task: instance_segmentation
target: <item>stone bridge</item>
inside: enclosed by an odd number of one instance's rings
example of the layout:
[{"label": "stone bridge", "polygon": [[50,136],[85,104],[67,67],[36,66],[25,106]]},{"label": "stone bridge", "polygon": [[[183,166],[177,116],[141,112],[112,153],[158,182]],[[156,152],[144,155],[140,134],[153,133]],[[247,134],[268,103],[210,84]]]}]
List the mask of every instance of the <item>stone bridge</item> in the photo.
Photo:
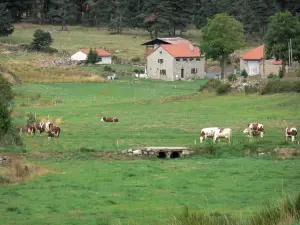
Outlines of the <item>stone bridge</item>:
[{"label": "stone bridge", "polygon": [[143,148],[124,150],[122,150],[119,154],[123,155],[134,156],[156,156],[159,158],[178,158],[186,156],[192,153],[194,153],[195,152],[186,147],[143,147]]}]

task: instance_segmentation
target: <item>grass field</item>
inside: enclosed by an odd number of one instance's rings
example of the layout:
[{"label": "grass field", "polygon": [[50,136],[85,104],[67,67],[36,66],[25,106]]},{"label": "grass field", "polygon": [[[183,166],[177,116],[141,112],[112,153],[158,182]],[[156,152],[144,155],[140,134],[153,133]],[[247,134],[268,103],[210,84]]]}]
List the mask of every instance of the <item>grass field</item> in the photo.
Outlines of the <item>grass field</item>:
[{"label": "grass field", "polygon": [[[228,96],[217,96],[213,93],[198,93],[199,86],[205,83],[205,79],[191,82],[169,82],[142,80],[138,83],[132,83],[130,79],[122,79],[107,83],[86,83],[27,84],[12,87],[16,95],[13,117],[16,124],[24,125],[29,112],[36,113],[38,119],[49,118],[54,119],[63,117],[60,126],[62,130],[60,138],[49,141],[45,134],[32,137],[24,134],[27,154],[24,155],[28,163],[37,165],[44,170],[43,175],[16,185],[0,185],[0,218],[3,224],[48,224],[170,224],[170,219],[182,212],[184,206],[188,205],[191,210],[197,211],[203,208],[208,214],[218,212],[246,218],[261,209],[264,200],[275,200],[281,198],[281,191],[287,191],[293,198],[300,191],[299,159],[287,160],[275,160],[270,156],[244,156],[244,150],[257,148],[272,149],[279,147],[297,147],[296,145],[285,143],[283,132],[286,125],[300,126],[300,117],[298,110],[300,105],[299,94],[256,95],[232,94]],[[233,143],[229,145],[223,141],[215,147],[217,152],[215,156],[196,156],[174,160],[164,160],[155,158],[141,159],[116,159],[97,152],[81,152],[80,147],[97,151],[113,151],[144,146],[192,146],[197,139],[197,147],[208,146],[210,141],[200,145],[198,140],[200,128],[208,126],[232,127],[233,131]],[[247,137],[243,136],[242,131],[248,122],[258,121],[265,125],[266,133],[263,140],[250,143]],[[120,123],[104,123],[100,121],[101,116],[114,116],[120,119]],[[55,99],[59,100],[56,106],[51,103]],[[13,151],[3,147],[0,151]],[[118,139],[119,146],[115,145]]]}]

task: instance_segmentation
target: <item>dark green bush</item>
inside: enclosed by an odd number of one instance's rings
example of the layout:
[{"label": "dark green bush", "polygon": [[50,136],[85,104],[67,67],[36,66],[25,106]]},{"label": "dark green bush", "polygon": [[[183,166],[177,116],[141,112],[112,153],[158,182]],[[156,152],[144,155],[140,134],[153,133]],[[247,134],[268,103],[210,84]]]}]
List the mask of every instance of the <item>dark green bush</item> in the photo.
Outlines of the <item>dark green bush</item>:
[{"label": "dark green bush", "polygon": [[227,76],[227,80],[230,82],[233,82],[237,80],[237,78],[235,74],[229,74],[231,75]]},{"label": "dark green bush", "polygon": [[261,91],[261,95],[267,94],[280,93],[296,92],[300,93],[300,79],[299,81],[291,80],[285,80],[277,79],[275,80],[269,80],[267,84]]},{"label": "dark green bush", "polygon": [[277,78],[279,76],[275,75],[277,74],[271,73],[266,77],[269,78]]},{"label": "dark green bush", "polygon": [[285,74],[284,75],[284,70],[285,69],[281,68],[279,70],[278,76],[279,78],[283,78]]},{"label": "dark green bush", "polygon": [[110,67],[112,66],[105,65],[103,69],[105,70],[103,71],[111,72],[114,70]]},{"label": "dark green bush", "polygon": [[220,95],[224,94],[228,94],[226,93],[230,92],[231,85],[228,83],[223,83],[219,85],[216,89],[216,93]]},{"label": "dark green bush", "polygon": [[50,45],[52,44],[53,40],[50,33],[42,30],[41,29],[37,29],[34,34],[34,38],[33,41],[29,44],[28,49],[32,51],[43,51],[47,49],[49,49]]},{"label": "dark green bush", "polygon": [[249,77],[248,76],[248,74],[245,69],[244,69],[241,74],[241,76],[243,76],[245,78]]}]

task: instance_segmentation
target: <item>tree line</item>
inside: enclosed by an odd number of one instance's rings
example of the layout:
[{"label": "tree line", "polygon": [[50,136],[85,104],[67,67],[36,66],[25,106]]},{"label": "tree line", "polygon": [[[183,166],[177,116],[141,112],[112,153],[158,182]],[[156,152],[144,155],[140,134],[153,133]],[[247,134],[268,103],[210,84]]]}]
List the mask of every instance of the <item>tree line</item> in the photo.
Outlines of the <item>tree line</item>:
[{"label": "tree line", "polygon": [[87,26],[97,26],[108,25],[113,32],[121,34],[124,28],[135,28],[144,29],[148,31],[152,37],[157,37],[160,33],[165,32],[172,36],[180,34],[186,30],[187,26],[192,24],[199,28],[201,28],[207,24],[207,19],[213,17],[217,14],[226,13],[234,17],[243,24],[246,33],[258,35],[262,38],[266,32],[269,17],[279,11],[288,11],[295,15],[300,11],[300,0],[0,0],[0,15],[1,21],[10,20],[13,22],[18,22],[24,20],[36,22],[42,24],[53,24],[70,25],[81,24]]}]

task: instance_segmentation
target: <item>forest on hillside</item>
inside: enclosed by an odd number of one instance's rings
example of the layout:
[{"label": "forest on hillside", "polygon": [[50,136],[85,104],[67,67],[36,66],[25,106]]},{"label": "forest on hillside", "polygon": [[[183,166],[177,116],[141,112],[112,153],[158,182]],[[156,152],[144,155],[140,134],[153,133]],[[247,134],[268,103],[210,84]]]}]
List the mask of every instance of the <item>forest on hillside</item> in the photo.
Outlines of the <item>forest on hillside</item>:
[{"label": "forest on hillside", "polygon": [[[42,24],[71,25],[99,26],[108,25],[112,32],[121,34],[124,28],[137,28],[146,30],[150,33],[151,37],[156,37],[162,32],[167,33],[171,36],[182,34],[186,30],[188,25],[193,25],[199,29],[206,25],[208,19],[219,13],[227,13],[233,16],[243,24],[246,34],[253,34],[259,37],[263,37],[266,31],[269,17],[279,11],[289,11],[294,15],[300,12],[300,0],[0,0],[0,17],[10,18],[11,22],[17,22],[24,21]],[[4,23],[4,19],[0,19]]]}]

